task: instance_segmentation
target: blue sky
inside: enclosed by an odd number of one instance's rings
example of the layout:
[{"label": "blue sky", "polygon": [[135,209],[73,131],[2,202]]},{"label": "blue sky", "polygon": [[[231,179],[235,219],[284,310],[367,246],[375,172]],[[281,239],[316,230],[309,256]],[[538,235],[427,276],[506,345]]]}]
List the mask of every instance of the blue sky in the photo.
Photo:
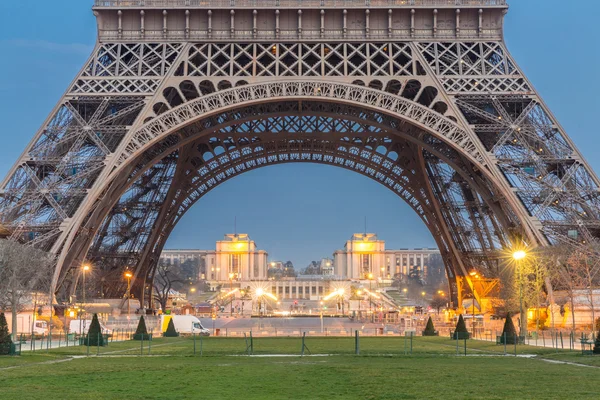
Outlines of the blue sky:
[{"label": "blue sky", "polygon": [[[168,243],[169,248],[214,248],[214,242],[233,229],[233,214],[237,215],[238,232],[247,232],[275,259],[291,260],[303,268],[309,261],[328,256],[355,232],[363,232],[365,215],[368,220],[368,229],[387,241],[387,248],[435,246],[433,239],[413,211],[389,190],[362,176],[339,168],[305,164],[297,164],[263,168],[226,182],[211,192],[191,209],[176,228]],[[0,0],[0,124],[0,175],[4,176],[79,71],[94,45],[96,31],[95,20],[91,12],[91,0],[65,0],[57,1],[29,0],[10,1]],[[513,0],[506,21],[506,40],[513,56],[596,171],[600,171],[599,129],[598,122],[600,83],[599,34],[597,18],[600,13],[600,0],[582,0],[568,4],[563,0]]]}]

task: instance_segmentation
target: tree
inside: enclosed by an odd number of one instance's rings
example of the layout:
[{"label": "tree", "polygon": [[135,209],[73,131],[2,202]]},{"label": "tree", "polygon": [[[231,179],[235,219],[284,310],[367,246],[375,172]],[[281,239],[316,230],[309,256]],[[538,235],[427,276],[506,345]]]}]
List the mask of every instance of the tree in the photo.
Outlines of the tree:
[{"label": "tree", "polygon": [[164,337],[178,337],[179,335],[174,326],[173,318],[172,317],[169,321],[167,329],[163,334]]},{"label": "tree", "polygon": [[567,301],[571,312],[571,320],[573,329],[575,329],[576,320],[575,317],[575,299],[580,292],[584,294],[590,307],[592,316],[592,322],[595,317],[594,302],[594,289],[600,285],[600,261],[598,257],[600,250],[597,244],[588,244],[575,247],[565,245],[561,246],[555,246],[551,249],[546,250],[543,257],[547,259],[546,266],[548,276],[549,286],[556,290],[564,290],[568,295]]},{"label": "tree", "polygon": [[438,332],[435,330],[432,319],[433,318],[429,317],[425,330],[422,333],[423,336],[438,336]]},{"label": "tree", "polygon": [[469,333],[466,328],[466,325],[463,318],[462,314],[460,314],[452,337],[454,340],[465,339],[469,339]]},{"label": "tree", "polygon": [[500,339],[500,343],[505,344],[515,344],[515,340],[517,340],[517,334],[516,329],[513,322],[511,313],[509,312],[506,317],[503,329],[501,338]]},{"label": "tree", "polygon": [[408,276],[409,280],[415,283],[422,285],[424,284],[420,267],[416,266],[411,266],[409,272]]},{"label": "tree", "polygon": [[23,307],[25,299],[30,296],[33,291],[39,291],[49,294],[54,263],[54,256],[44,251],[9,240],[0,240],[0,309],[10,308],[12,315],[12,332],[13,340],[16,340],[17,328],[17,314]]},{"label": "tree", "polygon": [[142,315],[139,321],[135,334],[134,334],[132,339],[135,340],[150,340],[151,338],[149,334],[148,333],[147,328],[145,322],[144,316]]},{"label": "tree", "polygon": [[181,276],[181,272],[179,266],[160,261],[157,267],[154,280],[154,298],[160,304],[163,311],[165,311],[167,307],[167,303],[171,289],[175,290],[183,285],[184,281]]},{"label": "tree", "polygon": [[600,335],[599,333],[596,337],[596,338],[593,350],[593,354],[600,354]]},{"label": "tree", "polygon": [[9,355],[12,350],[12,341],[8,329],[8,325],[4,313],[0,313],[0,355]]},{"label": "tree", "polygon": [[435,309],[436,309],[438,314],[439,314],[440,308],[445,307],[447,303],[446,298],[438,294],[437,294],[435,295],[434,295],[430,303],[430,306]]},{"label": "tree", "polygon": [[105,346],[104,338],[102,334],[100,324],[96,312],[93,316],[87,335],[83,339],[83,344],[89,346]]},{"label": "tree", "polygon": [[575,286],[579,288],[583,291],[591,309],[592,323],[592,328],[595,322],[594,297],[594,290],[600,283],[600,261],[596,253],[592,256],[592,251],[597,250],[590,245],[583,249],[575,249],[570,255],[567,261],[571,271]]}]

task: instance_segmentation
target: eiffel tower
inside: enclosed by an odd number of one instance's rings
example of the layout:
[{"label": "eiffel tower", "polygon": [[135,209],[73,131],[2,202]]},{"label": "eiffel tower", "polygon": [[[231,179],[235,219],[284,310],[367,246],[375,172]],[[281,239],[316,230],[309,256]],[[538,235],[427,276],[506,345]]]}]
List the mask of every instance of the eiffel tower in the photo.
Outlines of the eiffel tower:
[{"label": "eiffel tower", "polygon": [[262,166],[293,162],[319,163],[349,169],[381,183],[407,202],[430,230],[444,258],[453,304],[458,305],[465,290],[480,298],[491,288],[479,287],[468,275],[474,270],[493,281],[499,277],[499,254],[515,246],[543,247],[564,244],[576,246],[600,237],[599,180],[511,56],[503,40],[503,19],[509,7],[503,0],[96,0],[93,7],[98,26],[98,39],[91,56],[2,183],[0,197],[0,222],[11,237],[58,255],[52,287],[63,298],[72,293],[83,263],[92,263],[98,273],[94,291],[108,297],[120,296],[127,289],[122,273],[126,266],[134,267],[133,292],[148,300],[159,255],[172,229],[191,206],[224,181]]}]

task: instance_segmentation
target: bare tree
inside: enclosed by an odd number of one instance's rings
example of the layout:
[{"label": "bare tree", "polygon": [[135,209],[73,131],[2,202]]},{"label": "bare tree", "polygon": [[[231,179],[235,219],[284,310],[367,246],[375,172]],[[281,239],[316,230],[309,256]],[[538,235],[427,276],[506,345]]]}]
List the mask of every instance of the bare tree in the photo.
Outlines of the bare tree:
[{"label": "bare tree", "polygon": [[438,315],[441,308],[446,306],[447,302],[446,298],[439,294],[435,294],[432,299],[430,303],[431,307],[437,310]]},{"label": "bare tree", "polygon": [[548,260],[546,264],[549,281],[555,289],[564,290],[568,295],[567,301],[571,310],[572,327],[574,330],[576,326],[575,319],[575,299],[579,291],[583,291],[589,303],[593,319],[595,318],[594,301],[594,289],[600,285],[600,259],[597,257],[600,252],[596,244],[586,244],[588,245],[575,248],[566,246],[555,246],[554,249],[547,251],[546,256]]},{"label": "bare tree", "polygon": [[181,271],[177,265],[167,263],[163,261],[160,261],[157,268],[153,284],[154,286],[154,299],[159,302],[164,313],[166,309],[169,294],[171,290],[181,286],[184,281],[181,276]]},{"label": "bare tree", "polygon": [[[561,290],[567,293],[568,299],[555,299],[556,304],[565,305],[568,301],[571,310],[572,328],[575,331],[575,322],[574,301],[575,291],[577,287],[573,278],[574,274],[571,268],[567,262],[572,250],[569,246],[564,245],[562,246],[556,246],[545,250],[541,256],[543,257],[548,280],[553,289],[557,290]],[[553,319],[554,313],[551,314]]]},{"label": "bare tree", "polygon": [[575,286],[583,291],[591,309],[592,321],[592,330],[595,322],[594,297],[594,289],[600,282],[600,259],[593,256],[591,252],[586,250],[594,250],[588,244],[587,249],[577,249],[572,252],[567,260],[567,264],[571,273]]},{"label": "bare tree", "polygon": [[12,315],[12,335],[16,340],[17,328],[17,314],[22,309],[24,301],[34,291],[49,293],[54,263],[54,256],[48,253],[10,240],[0,240],[0,305],[1,309],[10,308]]}]

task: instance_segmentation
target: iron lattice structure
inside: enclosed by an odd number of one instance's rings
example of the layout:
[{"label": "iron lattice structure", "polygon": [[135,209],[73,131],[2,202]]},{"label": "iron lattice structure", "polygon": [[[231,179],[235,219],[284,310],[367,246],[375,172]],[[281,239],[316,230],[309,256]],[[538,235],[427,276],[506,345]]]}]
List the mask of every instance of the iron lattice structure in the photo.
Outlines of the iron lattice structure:
[{"label": "iron lattice structure", "polygon": [[126,290],[122,273],[125,266],[136,266],[132,289],[141,298],[149,298],[148,286],[168,235],[187,210],[207,192],[230,178],[265,165],[293,162],[323,163],[349,169],[376,180],[400,196],[415,210],[434,236],[444,258],[454,304],[460,304],[463,284],[478,297],[488,292],[467,279],[472,268],[491,280],[498,276],[498,252],[523,239],[531,246],[574,245],[600,237],[598,179],[511,57],[503,41],[503,16],[507,10],[506,0],[238,0],[216,1],[182,0],[96,0],[94,10],[98,23],[98,41],[90,58],[1,185],[0,220],[14,238],[58,254],[54,282],[57,292],[72,293],[83,261],[95,264],[97,294],[117,297]]}]

